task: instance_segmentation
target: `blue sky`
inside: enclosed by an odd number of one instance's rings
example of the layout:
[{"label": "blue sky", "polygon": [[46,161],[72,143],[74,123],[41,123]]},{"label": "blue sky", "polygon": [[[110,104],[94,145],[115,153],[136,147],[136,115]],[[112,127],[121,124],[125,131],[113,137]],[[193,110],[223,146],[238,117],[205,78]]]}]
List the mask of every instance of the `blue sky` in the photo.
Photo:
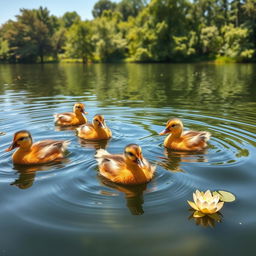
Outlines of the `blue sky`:
[{"label": "blue sky", "polygon": [[[19,14],[19,8],[29,8],[27,9],[37,8],[40,6],[47,7],[50,11],[51,14],[58,16],[62,16],[65,12],[70,11],[75,11],[81,16],[83,20],[92,18],[91,12],[93,7],[97,0],[0,0],[0,24],[4,23],[9,19],[15,19],[15,15]],[[118,2],[117,0],[114,1]]]}]

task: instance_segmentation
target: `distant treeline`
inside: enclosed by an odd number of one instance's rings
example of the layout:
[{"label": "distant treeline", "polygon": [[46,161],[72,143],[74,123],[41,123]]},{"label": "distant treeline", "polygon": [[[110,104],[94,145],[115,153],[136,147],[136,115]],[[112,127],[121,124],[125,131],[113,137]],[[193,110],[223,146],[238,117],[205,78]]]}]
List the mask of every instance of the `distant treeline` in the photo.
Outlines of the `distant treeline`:
[{"label": "distant treeline", "polygon": [[82,21],[79,15],[75,12],[66,12],[61,18],[50,14],[48,8],[31,9],[21,9],[15,21],[9,20],[0,27],[0,61],[17,63],[68,60],[79,60],[85,63],[90,62],[132,61],[141,62],[171,62],[203,60],[218,60],[243,62],[256,60],[256,0],[196,0],[192,1],[186,0],[123,0],[117,3],[106,0],[99,0],[94,6],[92,12],[94,19],[89,21]]}]

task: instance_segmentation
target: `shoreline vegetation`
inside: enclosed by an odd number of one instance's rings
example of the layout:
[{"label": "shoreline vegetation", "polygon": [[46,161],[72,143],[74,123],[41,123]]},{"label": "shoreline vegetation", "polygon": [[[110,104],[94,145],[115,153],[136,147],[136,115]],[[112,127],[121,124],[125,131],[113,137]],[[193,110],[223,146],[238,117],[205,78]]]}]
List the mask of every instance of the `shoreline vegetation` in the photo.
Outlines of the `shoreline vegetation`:
[{"label": "shoreline vegetation", "polygon": [[162,63],[173,64],[194,64],[198,63],[213,64],[232,64],[237,63],[235,64],[242,63],[256,63],[252,61],[239,61],[239,60],[226,57],[222,57],[224,58],[210,59],[192,59],[189,61],[137,61],[133,61],[125,59],[124,59],[109,61],[101,62],[103,61],[89,61],[85,62],[80,58],[74,58],[51,60],[44,60],[44,62],[43,63],[39,61],[31,62],[12,62],[4,61],[0,60],[0,64],[73,64],[85,64],[83,65],[90,64],[98,64],[102,63],[109,64],[126,64],[130,63],[141,64],[158,64]]},{"label": "shoreline vegetation", "polygon": [[92,12],[94,19],[83,21],[76,12],[66,12],[62,17],[53,16],[45,6],[37,9],[20,9],[20,13],[16,15],[16,20],[9,20],[0,26],[0,63],[130,63],[189,63],[206,62],[219,64],[224,63],[235,63],[256,62],[256,0],[196,0],[192,1],[186,0],[122,0],[118,2],[113,2],[109,0],[99,0],[94,6]]}]

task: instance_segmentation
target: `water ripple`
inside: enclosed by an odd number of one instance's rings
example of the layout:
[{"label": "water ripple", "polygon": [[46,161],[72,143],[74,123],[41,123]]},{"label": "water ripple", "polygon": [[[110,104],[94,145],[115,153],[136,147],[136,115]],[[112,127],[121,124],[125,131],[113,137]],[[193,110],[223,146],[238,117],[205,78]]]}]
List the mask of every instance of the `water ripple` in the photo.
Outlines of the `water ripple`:
[{"label": "water ripple", "polygon": [[[45,97],[38,97],[35,101],[24,93],[17,94],[12,91],[6,91],[6,95],[1,97],[0,101],[7,102],[10,97],[12,102],[4,108],[5,116],[1,117],[1,131],[6,133],[1,136],[0,153],[0,184],[8,186],[12,184],[12,188],[20,189],[28,195],[27,200],[33,207],[19,203],[24,194],[16,192],[16,196],[12,204],[4,203],[3,209],[7,209],[20,218],[33,223],[63,230],[81,231],[94,229],[94,231],[112,228],[119,228],[124,225],[119,216],[150,214],[177,211],[173,206],[180,201],[185,201],[195,188],[207,188],[214,178],[218,185],[226,176],[228,172],[220,172],[220,168],[236,167],[250,161],[256,144],[255,125],[244,120],[238,120],[223,116],[218,117],[207,112],[184,109],[166,108],[160,109],[131,107],[97,107],[94,96],[86,102],[89,113],[88,117],[90,121],[95,113],[104,113],[108,126],[112,129],[113,138],[107,141],[99,142],[87,142],[76,137],[74,129],[59,129],[54,127],[52,114],[58,112],[69,111],[72,107],[74,100],[84,101],[81,97],[72,98],[61,96],[55,98]],[[137,143],[141,145],[145,157],[153,164],[157,166],[156,174],[153,180],[148,184],[132,187],[117,185],[105,180],[98,175],[97,164],[94,158],[95,150],[105,148],[112,153],[123,153],[124,146],[130,143]],[[45,165],[40,167],[24,167],[14,166],[11,162],[11,154],[3,151],[11,142],[13,133],[21,129],[29,129],[35,141],[49,138],[71,140],[67,159],[62,163]],[[211,132],[212,136],[209,142],[209,148],[202,152],[189,153],[166,150],[163,146],[163,137],[158,136],[158,132],[163,128],[166,122],[170,118],[170,114],[183,119],[186,129],[205,130]],[[244,174],[233,175],[232,183],[236,179],[248,181],[251,177],[248,173]],[[27,97],[26,102],[18,103],[18,97]],[[211,176],[211,169],[215,169],[215,176]],[[93,217],[94,223],[89,222]],[[66,104],[62,103],[64,98]],[[32,191],[29,195],[28,191]]]}]

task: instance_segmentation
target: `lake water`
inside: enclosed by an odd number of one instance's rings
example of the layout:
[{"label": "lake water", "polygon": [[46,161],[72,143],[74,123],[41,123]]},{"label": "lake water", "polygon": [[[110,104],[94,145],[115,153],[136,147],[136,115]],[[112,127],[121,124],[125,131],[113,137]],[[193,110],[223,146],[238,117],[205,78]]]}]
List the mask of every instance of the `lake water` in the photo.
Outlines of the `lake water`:
[{"label": "lake water", "polygon": [[[256,219],[256,82],[256,65],[250,64],[213,65],[207,64],[95,64],[84,66],[80,64],[48,64],[44,65],[0,65],[0,133],[0,189],[0,252],[0,256],[33,255],[145,255],[149,256],[190,255],[255,255]],[[102,147],[113,153],[121,153],[126,144],[135,143],[141,145],[145,157],[157,166],[156,174],[153,180],[146,185],[131,187],[118,186],[105,181],[98,175],[96,162],[94,158],[95,149]],[[12,142],[13,133],[22,129],[30,130],[35,141],[51,138],[72,140],[67,158],[63,163],[32,167],[13,166],[11,159],[11,152],[3,152]],[[53,114],[72,110],[74,102],[85,102],[89,120],[96,114],[103,114],[113,133],[113,138],[107,142],[97,143],[89,143],[76,138],[74,130],[61,130],[54,127]],[[209,131],[213,135],[205,152],[188,154],[166,151],[163,146],[164,136],[157,135],[164,127],[167,120],[172,117],[178,117],[183,120],[185,128]],[[192,192],[197,189],[226,190],[236,195],[237,200],[232,203],[226,203],[221,211],[221,222],[215,222],[208,219],[193,219],[186,200],[192,200]]]}]

